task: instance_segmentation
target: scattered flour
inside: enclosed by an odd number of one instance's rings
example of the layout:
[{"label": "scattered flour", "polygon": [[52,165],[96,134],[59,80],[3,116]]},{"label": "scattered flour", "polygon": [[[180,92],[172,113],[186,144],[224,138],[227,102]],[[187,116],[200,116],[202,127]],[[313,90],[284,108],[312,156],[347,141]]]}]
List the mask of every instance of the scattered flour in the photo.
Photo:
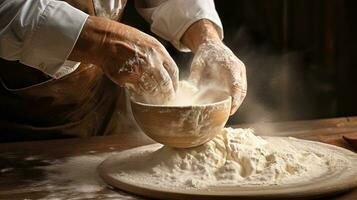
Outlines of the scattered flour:
[{"label": "scattered flour", "polygon": [[[352,166],[356,160],[349,162],[347,158],[328,149],[317,149],[313,146],[304,144],[298,145],[290,143],[289,140],[275,137],[265,138],[254,135],[251,129],[238,129],[226,128],[222,133],[209,142],[198,147],[187,149],[177,149],[164,146],[157,150],[146,151],[130,155],[119,164],[114,175],[133,183],[153,185],[164,188],[181,188],[198,189],[213,186],[252,186],[277,185],[300,183],[322,176],[328,171],[337,171],[346,166]],[[140,199],[139,197],[117,190],[113,191],[108,189],[98,175],[97,170],[98,165],[108,157],[115,158],[116,152],[70,157],[64,160],[51,161],[51,165],[39,167],[46,173],[46,180],[32,185],[33,191],[49,191],[43,199],[50,200],[105,199]]]},{"label": "scattered flour", "polygon": [[97,199],[117,199],[130,200],[139,199],[141,198],[119,191],[112,191],[108,189],[106,185],[99,177],[96,170],[98,165],[109,156],[114,154],[112,153],[103,153],[105,154],[89,155],[70,157],[65,160],[58,160],[50,165],[40,168],[46,172],[46,180],[31,186],[40,191],[46,190],[49,191],[48,195],[42,198],[48,200],[62,200]]},{"label": "scattered flour", "polygon": [[30,161],[42,159],[38,156],[29,156],[25,158],[26,161]]},{"label": "scattered flour", "polygon": [[117,175],[122,180],[134,183],[147,184],[167,188],[177,187],[182,188],[206,188],[212,186],[237,186],[278,185],[299,183],[313,179],[321,176],[331,169],[333,163],[339,163],[340,167],[346,165],[347,160],[340,156],[331,156],[331,152],[323,149],[317,153],[313,151],[305,143],[305,146],[293,145],[288,140],[275,137],[266,138],[266,139],[254,135],[252,130],[248,129],[238,129],[226,128],[220,135],[205,144],[198,147],[187,149],[177,149],[164,146],[155,151],[150,151],[128,157],[118,166]]},{"label": "scattered flour", "polygon": [[0,173],[5,173],[10,172],[14,170],[14,168],[8,167],[10,168],[6,168],[0,169]]}]

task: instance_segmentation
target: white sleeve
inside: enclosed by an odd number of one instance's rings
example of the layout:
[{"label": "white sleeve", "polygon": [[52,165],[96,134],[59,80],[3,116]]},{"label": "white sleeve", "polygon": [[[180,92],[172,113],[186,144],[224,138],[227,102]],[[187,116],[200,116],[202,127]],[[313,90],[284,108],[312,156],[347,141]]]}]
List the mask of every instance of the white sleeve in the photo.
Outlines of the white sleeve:
[{"label": "white sleeve", "polygon": [[189,51],[189,49],[183,45],[180,41],[181,38],[190,25],[197,21],[201,19],[207,19],[211,21],[215,24],[218,31],[221,39],[223,39],[223,30],[221,21],[215,8],[214,1],[212,0],[136,0],[136,7],[140,15],[144,17],[151,25],[151,31],[158,35],[164,39],[169,41],[178,49],[182,51]]},{"label": "white sleeve", "polygon": [[79,36],[88,15],[64,2],[53,0],[0,0],[0,57],[9,60],[18,60],[22,63],[40,70],[45,73],[55,78],[59,78],[74,71],[78,67],[79,63],[67,59],[71,52]]}]

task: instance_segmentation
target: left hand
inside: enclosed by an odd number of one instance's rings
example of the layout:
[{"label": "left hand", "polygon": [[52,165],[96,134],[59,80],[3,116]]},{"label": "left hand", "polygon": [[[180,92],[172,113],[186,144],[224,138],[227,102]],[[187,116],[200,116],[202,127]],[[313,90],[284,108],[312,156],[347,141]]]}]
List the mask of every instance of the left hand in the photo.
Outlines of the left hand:
[{"label": "left hand", "polygon": [[232,99],[231,116],[235,113],[242,103],[247,93],[247,86],[246,71],[244,63],[238,59],[230,49],[219,40],[209,40],[200,44],[198,47],[192,62],[191,68],[191,72],[189,78],[190,80],[198,85],[205,85],[209,84],[225,90],[231,95]]}]

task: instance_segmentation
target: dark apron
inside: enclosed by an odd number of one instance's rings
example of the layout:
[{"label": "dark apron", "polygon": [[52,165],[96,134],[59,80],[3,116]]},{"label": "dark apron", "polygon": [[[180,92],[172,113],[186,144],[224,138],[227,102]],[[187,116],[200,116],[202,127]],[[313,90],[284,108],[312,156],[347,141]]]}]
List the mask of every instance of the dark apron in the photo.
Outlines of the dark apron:
[{"label": "dark apron", "polygon": [[125,100],[124,91],[109,80],[103,73],[99,66],[81,64],[78,69],[60,79],[53,79],[36,69],[23,65],[18,62],[6,61],[1,58],[0,82],[0,142],[36,139],[42,139],[57,138],[65,136],[78,136],[83,137],[97,135],[104,135],[113,134],[114,131],[118,131],[120,110],[125,111]]},{"label": "dark apron", "polygon": [[[1,131],[0,136],[2,140],[43,139],[60,137],[64,135],[71,136],[79,136],[106,135],[115,129],[114,115],[117,114],[118,100],[123,93],[121,90],[104,76],[100,68],[92,65],[82,65],[74,72],[60,79],[50,79],[27,86],[22,84],[26,82],[34,76],[38,76],[38,71],[34,69],[30,74],[28,69],[22,70],[20,69],[29,67],[18,64],[15,68],[13,64],[8,66],[2,66],[2,72],[0,76],[3,77],[3,71],[7,72],[6,80],[14,80],[12,81],[6,81],[1,77],[0,93],[0,129]],[[17,74],[22,74],[27,71],[26,76],[19,77]],[[10,74],[8,68],[13,67]],[[25,79],[27,75],[29,79]]]}]

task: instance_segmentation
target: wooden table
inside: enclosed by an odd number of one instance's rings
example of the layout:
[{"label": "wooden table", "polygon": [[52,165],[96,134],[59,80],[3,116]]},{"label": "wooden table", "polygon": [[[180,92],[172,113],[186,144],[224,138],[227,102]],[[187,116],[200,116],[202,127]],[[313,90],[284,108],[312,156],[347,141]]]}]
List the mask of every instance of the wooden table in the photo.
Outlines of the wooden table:
[{"label": "wooden table", "polygon": [[[40,184],[47,180],[47,174],[41,167],[46,166],[63,161],[71,157],[87,155],[96,155],[108,152],[118,151],[154,142],[140,134],[122,134],[117,136],[95,137],[83,139],[68,139],[30,142],[10,143],[0,144],[0,199],[49,199],[49,197],[56,197],[56,192],[65,195],[68,189],[56,190],[57,186],[51,187],[46,187]],[[349,145],[342,140],[342,135],[353,135],[357,134],[357,117],[346,117],[344,118],[323,119],[315,120],[274,123],[265,123],[235,126],[233,127],[253,127],[258,135],[294,136],[295,137],[329,143],[351,149]],[[62,195],[61,198],[66,199],[132,199],[140,198],[132,195],[126,194],[120,191],[114,191],[107,188],[99,192],[97,196],[90,196],[83,194],[79,194],[75,197],[67,197]],[[353,200],[357,199],[357,188],[352,191],[332,198],[330,199],[348,199]],[[118,192],[123,196],[114,196]],[[59,183],[56,185],[67,184],[65,183]]]}]

